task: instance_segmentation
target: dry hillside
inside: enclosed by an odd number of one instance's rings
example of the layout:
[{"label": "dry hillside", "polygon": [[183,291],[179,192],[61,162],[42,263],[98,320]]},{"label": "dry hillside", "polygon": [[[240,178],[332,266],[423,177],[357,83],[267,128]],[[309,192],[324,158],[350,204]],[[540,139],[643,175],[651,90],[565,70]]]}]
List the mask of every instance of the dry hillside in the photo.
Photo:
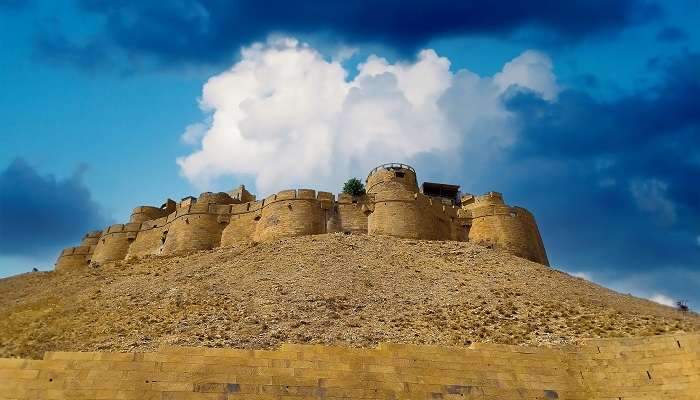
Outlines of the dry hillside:
[{"label": "dry hillside", "polygon": [[471,340],[520,344],[568,343],[586,337],[649,335],[672,331],[699,331],[700,317],[627,295],[623,295],[586,281],[505,253],[464,242],[432,242],[360,235],[331,234],[287,239],[268,243],[248,244],[170,258],[150,258],[109,264],[72,273],[58,274],[51,272],[31,273],[0,280],[0,356],[39,357],[48,350],[146,351],[164,344],[268,348],[283,342],[339,344],[370,347],[381,341],[438,344],[468,344]]}]

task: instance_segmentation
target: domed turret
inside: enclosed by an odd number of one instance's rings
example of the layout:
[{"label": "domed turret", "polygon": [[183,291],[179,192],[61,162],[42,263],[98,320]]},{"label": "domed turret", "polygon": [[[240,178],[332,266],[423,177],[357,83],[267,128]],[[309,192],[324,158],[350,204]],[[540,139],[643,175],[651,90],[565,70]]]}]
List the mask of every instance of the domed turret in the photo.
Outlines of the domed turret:
[{"label": "domed turret", "polygon": [[377,193],[384,190],[391,190],[402,189],[411,192],[419,192],[416,174],[415,170],[410,166],[399,163],[387,163],[374,168],[369,174],[366,180],[366,191],[370,194]]}]

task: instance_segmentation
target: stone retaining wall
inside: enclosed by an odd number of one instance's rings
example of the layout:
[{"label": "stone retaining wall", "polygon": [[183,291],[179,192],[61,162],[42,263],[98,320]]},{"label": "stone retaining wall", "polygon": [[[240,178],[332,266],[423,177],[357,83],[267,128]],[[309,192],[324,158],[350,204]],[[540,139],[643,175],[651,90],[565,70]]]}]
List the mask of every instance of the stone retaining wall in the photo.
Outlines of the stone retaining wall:
[{"label": "stone retaining wall", "polygon": [[700,399],[700,334],[682,334],[642,338],[590,340],[581,346],[556,348],[528,347],[488,344],[474,344],[469,347],[455,347],[385,344],[369,349],[287,344],[276,350],[258,350],[168,347],[153,353],[46,353],[44,360],[0,359],[0,399],[337,399],[480,399],[499,400],[546,399],[597,400],[668,399],[685,400]]}]

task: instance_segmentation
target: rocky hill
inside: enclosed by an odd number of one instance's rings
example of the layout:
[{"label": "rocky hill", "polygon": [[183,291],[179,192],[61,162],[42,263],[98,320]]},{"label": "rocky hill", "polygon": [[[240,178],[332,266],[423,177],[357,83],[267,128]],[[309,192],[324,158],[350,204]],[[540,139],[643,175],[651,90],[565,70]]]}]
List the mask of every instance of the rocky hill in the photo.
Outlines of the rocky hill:
[{"label": "rocky hill", "polygon": [[0,280],[0,357],[41,357],[45,350],[147,351],[164,344],[223,347],[272,348],[283,342],[373,346],[380,342],[465,345],[474,341],[542,345],[574,342],[582,338],[651,335],[668,332],[700,330],[700,317],[651,302],[616,292],[556,270],[498,251],[466,242],[415,241],[379,236],[330,234],[227,247],[176,257],[152,257],[112,263],[68,273],[41,272],[21,275]]}]

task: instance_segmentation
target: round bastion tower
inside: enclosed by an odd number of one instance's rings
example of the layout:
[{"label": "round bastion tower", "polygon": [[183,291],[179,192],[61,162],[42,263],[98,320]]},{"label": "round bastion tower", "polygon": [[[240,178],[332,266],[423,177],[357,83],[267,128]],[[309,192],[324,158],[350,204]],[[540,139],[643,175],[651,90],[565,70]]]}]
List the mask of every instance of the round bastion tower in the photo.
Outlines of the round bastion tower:
[{"label": "round bastion tower", "polygon": [[505,204],[502,194],[497,192],[490,192],[482,196],[464,195],[461,200],[461,206],[471,217],[471,228],[469,232],[469,241],[480,244],[504,249],[513,254],[545,265],[549,265],[546,253],[534,216],[527,210],[523,208],[510,206]]},{"label": "round bastion tower", "polygon": [[368,217],[368,233],[388,235],[407,238],[426,239],[436,239],[430,221],[426,221],[429,215],[422,211],[421,202],[417,200],[420,196],[415,169],[407,165],[398,163],[382,164],[373,169],[369,174],[366,180],[366,190],[368,195],[374,195],[374,209]]},{"label": "round bastion tower", "polygon": [[162,228],[162,254],[174,254],[211,249],[220,246],[222,232],[226,225],[227,221],[221,219],[215,210],[219,206],[227,206],[237,202],[226,193],[222,192],[217,193],[203,192],[197,199],[191,198],[184,199],[178,206],[175,213],[168,215],[167,226]]}]

